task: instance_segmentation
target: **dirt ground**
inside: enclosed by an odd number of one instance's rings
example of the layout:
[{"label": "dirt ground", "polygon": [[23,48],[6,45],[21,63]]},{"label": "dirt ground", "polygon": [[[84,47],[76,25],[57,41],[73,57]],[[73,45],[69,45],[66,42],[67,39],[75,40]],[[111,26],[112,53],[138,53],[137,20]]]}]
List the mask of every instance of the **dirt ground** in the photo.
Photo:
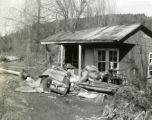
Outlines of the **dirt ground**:
[{"label": "dirt ground", "polygon": [[[101,115],[102,111],[102,107],[101,105],[94,102],[91,102],[87,100],[72,96],[60,96],[53,93],[49,94],[41,93],[27,93],[15,92],[15,88],[19,87],[22,83],[23,81],[17,76],[6,74],[1,73],[0,76],[0,120],[90,120],[97,120]],[[4,69],[9,67],[7,65],[3,65]],[[18,71],[22,69],[16,67]]]}]

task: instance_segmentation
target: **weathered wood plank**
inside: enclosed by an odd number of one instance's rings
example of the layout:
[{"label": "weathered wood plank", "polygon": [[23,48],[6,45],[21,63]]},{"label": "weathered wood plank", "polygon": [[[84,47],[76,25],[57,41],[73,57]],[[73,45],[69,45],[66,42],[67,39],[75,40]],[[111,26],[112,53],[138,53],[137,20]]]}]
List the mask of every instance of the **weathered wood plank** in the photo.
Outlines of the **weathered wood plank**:
[{"label": "weathered wood plank", "polygon": [[11,70],[7,70],[2,68],[0,68],[0,73],[6,73],[15,75],[20,76],[22,74],[20,72]]}]

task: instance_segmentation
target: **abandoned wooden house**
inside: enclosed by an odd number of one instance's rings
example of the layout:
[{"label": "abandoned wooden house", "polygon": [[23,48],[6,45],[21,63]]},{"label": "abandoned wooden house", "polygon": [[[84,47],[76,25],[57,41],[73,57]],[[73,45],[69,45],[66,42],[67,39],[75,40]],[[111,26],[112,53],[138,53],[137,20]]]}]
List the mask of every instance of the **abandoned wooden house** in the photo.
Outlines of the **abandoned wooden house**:
[{"label": "abandoned wooden house", "polygon": [[70,32],[63,32],[63,31],[49,37],[41,41],[41,44],[45,45],[54,44],[61,45],[61,65],[62,67],[64,63],[70,63],[76,67],[77,67],[79,71],[79,75],[81,75],[81,70],[87,65],[95,65],[101,72],[105,72],[112,68],[118,73],[124,74],[128,79],[133,79],[133,77],[137,77],[137,76],[141,78],[146,76],[152,76],[152,32],[144,26],[140,24],[134,24],[132,25],[124,25],[110,26],[94,28],[84,29],[86,30],[75,31],[74,33]]}]

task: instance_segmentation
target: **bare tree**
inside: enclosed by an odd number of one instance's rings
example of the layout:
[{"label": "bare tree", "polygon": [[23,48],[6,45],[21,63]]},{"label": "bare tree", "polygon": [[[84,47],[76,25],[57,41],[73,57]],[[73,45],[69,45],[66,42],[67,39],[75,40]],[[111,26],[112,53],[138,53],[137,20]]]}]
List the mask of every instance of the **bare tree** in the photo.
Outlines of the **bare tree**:
[{"label": "bare tree", "polygon": [[[76,27],[78,23],[80,18],[86,18],[93,17],[91,18],[98,16],[103,16],[109,14],[113,14],[115,11],[115,7],[116,5],[114,0],[56,0],[56,6],[54,14],[56,14],[57,18],[58,19],[62,19],[62,21],[64,24],[63,29],[65,30],[69,30],[74,32]],[[104,22],[103,21],[101,18],[101,17],[98,17],[98,19],[95,23],[99,25]],[[111,19],[112,22],[114,20],[112,16]]]},{"label": "bare tree", "polygon": [[13,48],[14,53],[18,55],[25,56],[25,58],[27,58],[28,63],[31,63],[31,59],[36,58],[36,54],[38,57],[38,52],[40,51],[40,47],[39,43],[41,38],[41,23],[44,22],[49,21],[48,17],[49,18],[50,17],[49,10],[45,9],[46,6],[47,8],[50,4],[50,1],[48,0],[24,0],[24,3],[21,9],[13,8],[10,9],[10,14],[6,16],[3,18],[6,23],[11,23],[11,27],[10,28],[14,30],[12,31],[17,33],[10,35],[13,42],[14,43],[11,43],[14,49]]},{"label": "bare tree", "polygon": [[78,22],[80,17],[82,17],[87,5],[88,4],[90,0],[56,0],[56,12],[57,18],[62,19],[63,19],[64,23],[64,30],[69,30],[74,32],[76,26]]},{"label": "bare tree", "polygon": [[[98,0],[94,1],[90,1],[92,2],[89,4],[87,4],[87,6],[84,16],[87,18],[95,18],[93,22],[92,20],[90,24],[91,26],[92,24],[96,26],[103,26],[110,25],[116,21],[117,21],[117,19],[114,14],[116,10],[116,4],[115,0]],[[110,15],[110,17],[105,17],[109,15]]]}]

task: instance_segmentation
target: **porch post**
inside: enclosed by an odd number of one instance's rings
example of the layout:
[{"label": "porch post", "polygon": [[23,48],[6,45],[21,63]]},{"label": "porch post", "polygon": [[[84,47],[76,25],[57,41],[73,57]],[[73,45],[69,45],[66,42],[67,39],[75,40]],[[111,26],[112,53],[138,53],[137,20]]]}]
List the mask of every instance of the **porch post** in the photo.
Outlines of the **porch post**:
[{"label": "porch post", "polygon": [[61,43],[60,48],[60,56],[61,54],[60,58],[61,56],[60,65],[62,69],[63,67],[63,53],[64,47]]},{"label": "porch post", "polygon": [[47,65],[50,66],[50,57],[49,52],[50,52],[47,44],[45,45],[46,53],[47,61]]},{"label": "porch post", "polygon": [[81,75],[82,63],[82,45],[79,44],[78,50],[79,48],[78,52],[79,52],[78,64],[79,70],[78,71],[79,79],[81,79]]}]

